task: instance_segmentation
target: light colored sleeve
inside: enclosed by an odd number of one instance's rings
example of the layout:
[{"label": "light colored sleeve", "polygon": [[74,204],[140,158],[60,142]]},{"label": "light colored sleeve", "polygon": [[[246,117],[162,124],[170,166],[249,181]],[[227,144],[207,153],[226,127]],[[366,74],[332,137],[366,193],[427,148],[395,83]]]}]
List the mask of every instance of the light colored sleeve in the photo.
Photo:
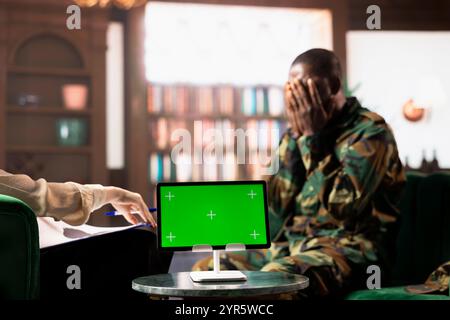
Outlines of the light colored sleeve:
[{"label": "light colored sleeve", "polygon": [[80,225],[84,223],[88,220],[90,213],[102,207],[105,203],[106,196],[105,188],[100,185],[82,185],[74,182],[58,183],[49,183],[45,179],[33,180],[29,176],[21,174],[12,175],[0,169],[0,194],[8,195],[20,199],[30,206],[37,216],[44,217],[52,217],[72,225]]}]

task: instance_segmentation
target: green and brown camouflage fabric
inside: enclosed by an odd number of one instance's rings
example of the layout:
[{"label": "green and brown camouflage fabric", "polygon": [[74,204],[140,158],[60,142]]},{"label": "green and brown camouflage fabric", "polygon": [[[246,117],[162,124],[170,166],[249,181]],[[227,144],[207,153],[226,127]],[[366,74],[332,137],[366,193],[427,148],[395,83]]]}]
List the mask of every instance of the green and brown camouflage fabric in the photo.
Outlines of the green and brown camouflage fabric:
[{"label": "green and brown camouflage fabric", "polygon": [[435,288],[437,292],[443,293],[447,295],[450,295],[449,291],[450,279],[450,261],[441,265],[433,272],[431,274],[427,279],[425,283],[427,286]]},{"label": "green and brown camouflage fabric", "polygon": [[[303,136],[296,140],[292,138],[289,130],[282,137],[279,148],[280,168],[277,174],[271,177],[268,182],[269,217],[272,245],[270,249],[228,254],[221,261],[222,267],[232,269],[282,271],[304,274],[310,277],[310,288],[304,292],[308,295],[322,295],[336,294],[355,282],[357,272],[372,264],[382,265],[386,256],[387,232],[397,220],[399,213],[398,204],[405,181],[404,169],[399,159],[396,143],[392,131],[381,116],[362,107],[356,98],[348,98],[342,112],[321,132],[313,136]],[[194,270],[206,270],[213,266],[209,258],[194,265]]]},{"label": "green and brown camouflage fabric", "polygon": [[424,284],[420,285],[413,285],[406,287],[406,291],[412,293],[418,294],[422,294],[429,293],[450,295],[449,287],[450,285],[450,261],[441,265],[434,271],[430,275],[427,279]]}]

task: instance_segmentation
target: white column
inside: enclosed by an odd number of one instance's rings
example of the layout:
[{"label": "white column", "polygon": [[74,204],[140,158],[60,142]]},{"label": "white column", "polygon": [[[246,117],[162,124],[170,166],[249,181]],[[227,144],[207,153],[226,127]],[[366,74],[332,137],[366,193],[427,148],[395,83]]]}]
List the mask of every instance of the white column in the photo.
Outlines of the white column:
[{"label": "white column", "polygon": [[123,169],[125,160],[124,149],[124,139],[125,135],[124,130],[124,57],[123,53],[124,49],[123,28],[122,23],[117,22],[113,22],[108,25],[107,34],[106,69],[106,102],[107,144],[106,148],[107,152],[107,169]]}]

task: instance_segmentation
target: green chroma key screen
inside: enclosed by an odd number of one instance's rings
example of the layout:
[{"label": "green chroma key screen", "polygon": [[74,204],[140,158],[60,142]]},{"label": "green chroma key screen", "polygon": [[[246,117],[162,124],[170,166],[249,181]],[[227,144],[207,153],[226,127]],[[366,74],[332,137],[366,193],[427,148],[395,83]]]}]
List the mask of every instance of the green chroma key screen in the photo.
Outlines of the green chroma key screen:
[{"label": "green chroma key screen", "polygon": [[246,248],[262,248],[270,246],[267,209],[266,186],[264,181],[235,181],[231,182],[197,182],[175,183],[159,183],[157,187],[158,229],[158,244],[160,248],[171,250],[190,250],[197,245],[209,245],[216,249],[224,249],[227,244],[245,244]]}]

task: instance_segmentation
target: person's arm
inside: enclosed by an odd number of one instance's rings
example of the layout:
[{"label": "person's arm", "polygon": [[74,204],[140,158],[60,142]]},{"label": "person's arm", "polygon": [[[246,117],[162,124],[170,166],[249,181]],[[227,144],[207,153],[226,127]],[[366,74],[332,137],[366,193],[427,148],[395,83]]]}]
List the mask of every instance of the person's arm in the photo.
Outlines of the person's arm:
[{"label": "person's arm", "polygon": [[350,138],[347,145],[339,150],[341,162],[333,154],[325,161],[321,161],[321,135],[304,136],[299,139],[299,144],[304,164],[309,175],[316,170],[320,171],[326,178],[319,192],[321,202],[331,216],[340,221],[357,217],[370,200],[388,171],[394,170],[398,158],[396,145],[392,133],[384,127],[377,127],[373,126],[366,132],[362,132],[357,139]]},{"label": "person's arm", "polygon": [[290,130],[282,136],[279,148],[279,170],[275,175],[271,176],[268,182],[268,194],[269,214],[271,238],[274,239],[278,238],[283,225],[288,218],[295,213],[295,198],[299,193],[305,181],[305,170],[297,143]]},{"label": "person's arm", "polygon": [[131,223],[136,223],[139,221],[130,213],[133,211],[139,211],[144,220],[153,224],[154,220],[147,208],[140,195],[126,190],[114,187],[105,187],[101,185],[84,185],[72,182],[60,183],[51,183],[43,179],[35,180],[26,175],[20,174],[10,174],[0,169],[0,194],[12,196],[21,200],[30,206],[37,216],[42,216],[52,217],[66,222],[72,225],[79,225],[84,223],[88,220],[91,213],[100,208],[106,204],[110,203],[118,210],[124,213],[126,219]]}]

